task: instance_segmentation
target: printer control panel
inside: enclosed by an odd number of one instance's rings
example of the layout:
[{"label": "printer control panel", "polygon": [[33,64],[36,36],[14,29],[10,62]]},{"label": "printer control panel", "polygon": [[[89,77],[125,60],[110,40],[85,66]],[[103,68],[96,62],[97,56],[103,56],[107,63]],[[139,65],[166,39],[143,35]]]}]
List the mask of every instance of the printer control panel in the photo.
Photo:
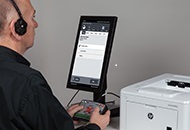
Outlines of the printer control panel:
[{"label": "printer control panel", "polygon": [[186,87],[190,88],[190,83],[179,81],[178,81],[170,80],[172,81],[168,81],[167,84],[169,86],[177,87],[182,88],[186,88]]}]

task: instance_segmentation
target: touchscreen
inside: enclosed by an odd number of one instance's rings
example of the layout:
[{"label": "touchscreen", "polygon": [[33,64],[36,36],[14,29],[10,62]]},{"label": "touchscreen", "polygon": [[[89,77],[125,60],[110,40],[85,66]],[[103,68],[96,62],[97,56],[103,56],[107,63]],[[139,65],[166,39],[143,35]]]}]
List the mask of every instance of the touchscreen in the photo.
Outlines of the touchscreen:
[{"label": "touchscreen", "polygon": [[83,21],[80,28],[80,32],[79,36],[77,49],[75,57],[73,69],[72,73],[71,82],[76,83],[86,84],[90,85],[97,86],[100,84],[100,79],[102,68],[105,52],[109,29],[110,24],[107,22],[103,21],[93,22],[89,22]]}]

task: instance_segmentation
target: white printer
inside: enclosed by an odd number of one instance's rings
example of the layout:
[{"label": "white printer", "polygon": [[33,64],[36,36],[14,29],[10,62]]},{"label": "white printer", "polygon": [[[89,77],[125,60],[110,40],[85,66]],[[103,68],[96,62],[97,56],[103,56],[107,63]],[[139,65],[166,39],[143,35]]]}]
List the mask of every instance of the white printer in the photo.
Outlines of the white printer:
[{"label": "white printer", "polygon": [[121,90],[120,115],[120,130],[190,130],[190,77],[186,76],[169,74],[165,74],[158,76],[126,87]]}]

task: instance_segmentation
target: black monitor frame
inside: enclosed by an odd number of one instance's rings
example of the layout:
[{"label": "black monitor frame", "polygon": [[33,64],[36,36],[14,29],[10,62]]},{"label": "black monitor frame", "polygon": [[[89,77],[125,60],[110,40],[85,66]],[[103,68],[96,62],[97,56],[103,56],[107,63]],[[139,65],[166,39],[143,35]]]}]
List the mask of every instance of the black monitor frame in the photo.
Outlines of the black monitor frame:
[{"label": "black monitor frame", "polygon": [[[80,90],[91,92],[93,92],[94,93],[93,100],[96,101],[103,103],[105,103],[105,97],[102,97],[102,94],[104,94],[107,88],[107,72],[109,64],[109,61],[111,53],[112,47],[115,31],[117,21],[117,17],[115,16],[81,16],[80,19],[77,33],[74,50],[69,73],[67,84],[67,88],[75,89]],[[76,57],[77,49],[79,45],[80,33],[82,26],[83,22],[98,22],[105,23],[109,24],[109,28],[105,51],[103,61],[102,67],[101,74],[98,87],[97,85],[85,84],[73,82],[71,82],[73,70],[74,65]]]}]

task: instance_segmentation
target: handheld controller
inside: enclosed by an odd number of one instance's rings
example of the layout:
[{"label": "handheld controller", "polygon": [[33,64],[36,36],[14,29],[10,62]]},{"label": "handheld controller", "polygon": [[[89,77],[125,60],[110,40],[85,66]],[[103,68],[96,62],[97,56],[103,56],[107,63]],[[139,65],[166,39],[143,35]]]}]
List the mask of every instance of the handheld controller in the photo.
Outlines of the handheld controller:
[{"label": "handheld controller", "polygon": [[81,103],[79,104],[84,106],[84,108],[75,114],[73,118],[75,120],[80,120],[89,121],[90,119],[91,114],[97,106],[100,108],[100,114],[104,114],[108,109],[106,105],[101,103],[96,102],[89,100],[83,100],[80,102]]}]

